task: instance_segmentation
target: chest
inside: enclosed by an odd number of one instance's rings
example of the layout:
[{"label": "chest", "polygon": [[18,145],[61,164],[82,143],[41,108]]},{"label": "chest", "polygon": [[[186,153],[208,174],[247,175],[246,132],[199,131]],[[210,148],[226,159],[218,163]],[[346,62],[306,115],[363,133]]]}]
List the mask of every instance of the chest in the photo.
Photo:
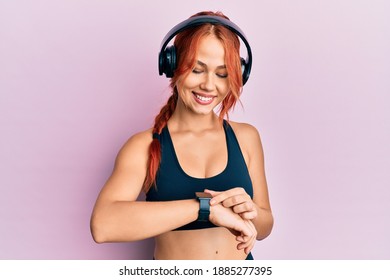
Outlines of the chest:
[{"label": "chest", "polygon": [[189,176],[197,178],[208,178],[220,174],[226,168],[228,160],[228,151],[225,134],[223,132],[219,133],[207,133],[204,135],[177,135],[173,134],[171,135],[173,151],[182,170]]},{"label": "chest", "polygon": [[185,137],[177,137],[173,134],[171,138],[169,131],[165,129],[162,134],[160,139],[161,147],[161,160],[158,172],[156,178],[156,188],[151,188],[147,194],[146,199],[149,201],[165,201],[185,199],[190,199],[194,198],[194,193],[198,191],[203,191],[205,188],[217,191],[224,191],[236,187],[243,187],[251,197],[253,194],[252,185],[246,163],[236,138],[232,132],[228,131],[220,135],[207,135],[211,137],[190,137],[186,134]]}]

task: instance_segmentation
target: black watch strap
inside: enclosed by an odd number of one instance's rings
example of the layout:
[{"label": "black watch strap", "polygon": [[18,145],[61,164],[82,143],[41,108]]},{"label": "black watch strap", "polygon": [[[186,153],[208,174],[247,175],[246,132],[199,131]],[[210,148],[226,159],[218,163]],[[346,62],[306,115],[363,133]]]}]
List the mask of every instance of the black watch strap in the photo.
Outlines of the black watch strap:
[{"label": "black watch strap", "polygon": [[197,221],[204,222],[205,222],[209,221],[210,209],[210,204],[209,204],[212,197],[210,194],[202,192],[195,192],[196,196],[199,201],[200,205],[198,214],[198,218]]}]

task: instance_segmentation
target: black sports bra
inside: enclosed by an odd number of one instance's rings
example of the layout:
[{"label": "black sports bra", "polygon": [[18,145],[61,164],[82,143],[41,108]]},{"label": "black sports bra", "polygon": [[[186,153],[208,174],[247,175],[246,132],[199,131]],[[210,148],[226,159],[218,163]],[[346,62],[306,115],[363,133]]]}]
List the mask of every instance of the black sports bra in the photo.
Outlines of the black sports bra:
[{"label": "black sports bra", "polygon": [[[223,125],[226,137],[228,154],[228,160],[226,168],[220,174],[207,178],[194,178],[185,173],[181,167],[177,158],[167,125],[159,135],[153,135],[160,141],[161,149],[161,163],[156,178],[156,187],[152,187],[146,194],[146,201],[166,201],[190,199],[195,198],[195,192],[202,192],[205,188],[216,191],[224,191],[236,187],[242,187],[253,199],[253,191],[251,179],[243,156],[234,132],[228,122],[224,121]],[[195,221],[174,230],[190,230],[216,227],[210,222],[199,222]]]}]

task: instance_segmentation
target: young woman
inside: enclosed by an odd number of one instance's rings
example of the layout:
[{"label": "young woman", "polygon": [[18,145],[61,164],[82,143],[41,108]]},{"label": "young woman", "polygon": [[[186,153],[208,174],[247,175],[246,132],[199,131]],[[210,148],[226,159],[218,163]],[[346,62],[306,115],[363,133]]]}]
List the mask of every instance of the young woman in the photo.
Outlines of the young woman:
[{"label": "young woman", "polygon": [[[155,237],[155,247],[154,258],[159,259],[253,259],[250,252],[256,242],[270,235],[273,223],[264,169],[262,145],[257,131],[252,125],[227,121],[228,112],[238,101],[243,84],[241,60],[239,53],[240,43],[237,34],[225,25],[207,21],[181,30],[175,37],[174,46],[177,62],[173,69],[171,82],[172,94],[156,118],[152,128],[132,136],[119,152],[113,172],[98,197],[91,219],[91,230],[95,242],[126,242]],[[207,18],[229,20],[222,13],[201,12],[190,18]],[[146,192],[146,201],[136,201],[141,191]],[[219,116],[214,112],[219,108]]]}]

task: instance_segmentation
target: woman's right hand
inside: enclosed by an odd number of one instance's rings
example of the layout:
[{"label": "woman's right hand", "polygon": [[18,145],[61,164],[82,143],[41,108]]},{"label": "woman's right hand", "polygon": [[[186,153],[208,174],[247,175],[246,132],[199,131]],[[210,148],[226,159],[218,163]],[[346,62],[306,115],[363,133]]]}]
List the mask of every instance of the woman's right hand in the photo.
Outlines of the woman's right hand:
[{"label": "woman's right hand", "polygon": [[254,246],[256,240],[257,232],[253,224],[250,220],[245,220],[238,215],[239,214],[234,213],[232,209],[224,207],[222,204],[217,204],[210,207],[210,214],[209,219],[214,225],[224,227],[226,228],[236,236],[236,239],[239,243],[236,248],[240,250],[243,249],[247,255]]}]

